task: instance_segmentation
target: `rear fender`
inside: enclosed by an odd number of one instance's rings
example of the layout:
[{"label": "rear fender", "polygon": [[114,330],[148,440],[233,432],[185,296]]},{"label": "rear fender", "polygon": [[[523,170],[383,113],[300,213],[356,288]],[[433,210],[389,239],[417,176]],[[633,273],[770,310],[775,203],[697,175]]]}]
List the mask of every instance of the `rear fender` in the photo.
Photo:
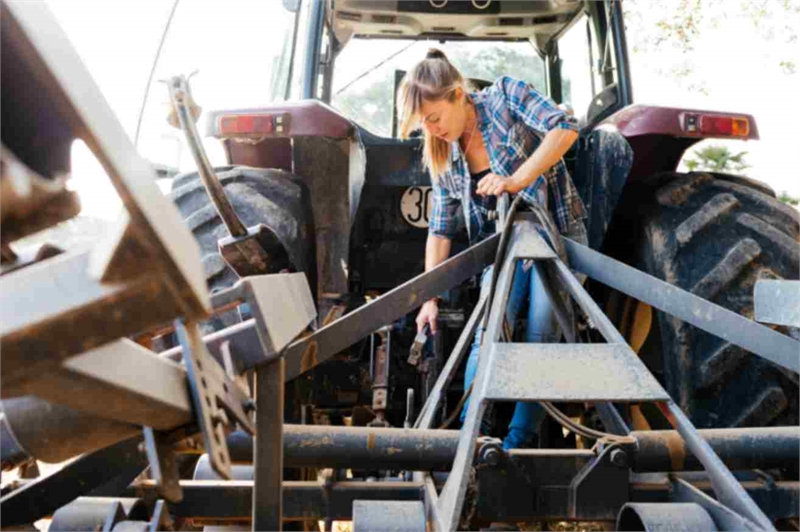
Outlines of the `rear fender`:
[{"label": "rear fender", "polygon": [[[685,150],[704,138],[736,138],[742,140],[755,140],[759,138],[757,125],[753,116],[745,113],[733,113],[639,105],[629,106],[617,112],[602,122],[601,126],[612,126],[629,142],[634,154],[633,165],[630,174],[630,179],[641,179],[656,173],[676,171]],[[687,126],[687,118],[693,115],[714,116],[733,116],[745,118],[749,121],[749,130],[747,136],[737,137],[703,134],[698,131],[692,131]]]}]

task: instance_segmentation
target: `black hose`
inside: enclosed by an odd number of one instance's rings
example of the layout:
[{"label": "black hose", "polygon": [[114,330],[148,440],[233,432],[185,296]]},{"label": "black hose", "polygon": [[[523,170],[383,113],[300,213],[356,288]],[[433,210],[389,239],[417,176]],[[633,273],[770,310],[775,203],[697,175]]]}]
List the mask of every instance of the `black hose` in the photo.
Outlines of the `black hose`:
[{"label": "black hose", "polygon": [[[484,333],[487,327],[489,313],[490,315],[493,296],[495,291],[500,268],[505,257],[507,250],[509,236],[513,225],[513,220],[519,205],[522,199],[518,194],[512,202],[507,215],[496,254],[495,261],[493,267],[490,289],[487,295],[486,311],[484,315],[481,327],[481,332]],[[485,334],[482,334],[481,340],[481,344],[483,343]]]}]

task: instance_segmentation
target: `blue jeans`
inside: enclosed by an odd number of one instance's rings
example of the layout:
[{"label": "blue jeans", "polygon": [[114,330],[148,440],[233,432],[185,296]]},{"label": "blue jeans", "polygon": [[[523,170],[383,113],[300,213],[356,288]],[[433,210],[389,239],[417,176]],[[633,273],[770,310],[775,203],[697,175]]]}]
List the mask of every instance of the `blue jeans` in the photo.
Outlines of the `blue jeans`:
[{"label": "blue jeans", "polygon": [[[551,343],[558,342],[558,328],[554,318],[552,305],[545,291],[544,286],[535,269],[531,264],[527,269],[520,260],[516,268],[507,306],[506,317],[509,324],[512,328],[527,297],[529,301],[526,323],[525,341]],[[546,414],[538,403],[517,402],[514,414],[509,426],[509,433],[502,443],[505,449],[518,448],[529,444],[537,432],[538,426]],[[469,387],[477,374],[480,348],[483,333],[479,328],[475,335],[467,363],[465,375],[465,389]],[[483,271],[481,282],[481,295],[490,289],[493,266]],[[461,421],[465,421],[469,400],[465,404],[461,413]]]}]

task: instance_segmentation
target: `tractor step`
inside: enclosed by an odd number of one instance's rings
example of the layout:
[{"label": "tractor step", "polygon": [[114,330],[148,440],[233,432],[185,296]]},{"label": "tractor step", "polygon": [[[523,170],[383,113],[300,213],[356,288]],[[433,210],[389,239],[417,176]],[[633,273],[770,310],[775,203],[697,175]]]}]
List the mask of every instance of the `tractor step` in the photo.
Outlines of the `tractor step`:
[{"label": "tractor step", "polygon": [[488,373],[483,398],[494,401],[562,401],[571,402],[594,401],[628,402],[649,401],[668,401],[669,397],[642,362],[631,353],[629,346],[622,344],[547,344],[521,343],[494,343],[489,352]]}]

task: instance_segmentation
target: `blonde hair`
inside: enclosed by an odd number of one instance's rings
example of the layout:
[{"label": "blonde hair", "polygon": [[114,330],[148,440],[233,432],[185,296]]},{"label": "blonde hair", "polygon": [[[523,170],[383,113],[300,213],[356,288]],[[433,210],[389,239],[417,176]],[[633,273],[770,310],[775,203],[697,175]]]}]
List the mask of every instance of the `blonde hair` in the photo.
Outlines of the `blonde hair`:
[{"label": "blonde hair", "polygon": [[[430,49],[425,58],[412,68],[405,76],[398,89],[397,98],[397,108],[400,138],[405,139],[409,138],[411,132],[420,126],[420,111],[423,101],[439,101],[446,98],[450,101],[454,101],[456,97],[456,89],[461,88],[465,94],[471,91],[471,87],[462,75],[449,61],[443,52],[437,49]],[[436,179],[450,168],[450,143],[432,135],[423,127],[424,144],[423,149],[423,165],[430,171],[432,179]]]}]

